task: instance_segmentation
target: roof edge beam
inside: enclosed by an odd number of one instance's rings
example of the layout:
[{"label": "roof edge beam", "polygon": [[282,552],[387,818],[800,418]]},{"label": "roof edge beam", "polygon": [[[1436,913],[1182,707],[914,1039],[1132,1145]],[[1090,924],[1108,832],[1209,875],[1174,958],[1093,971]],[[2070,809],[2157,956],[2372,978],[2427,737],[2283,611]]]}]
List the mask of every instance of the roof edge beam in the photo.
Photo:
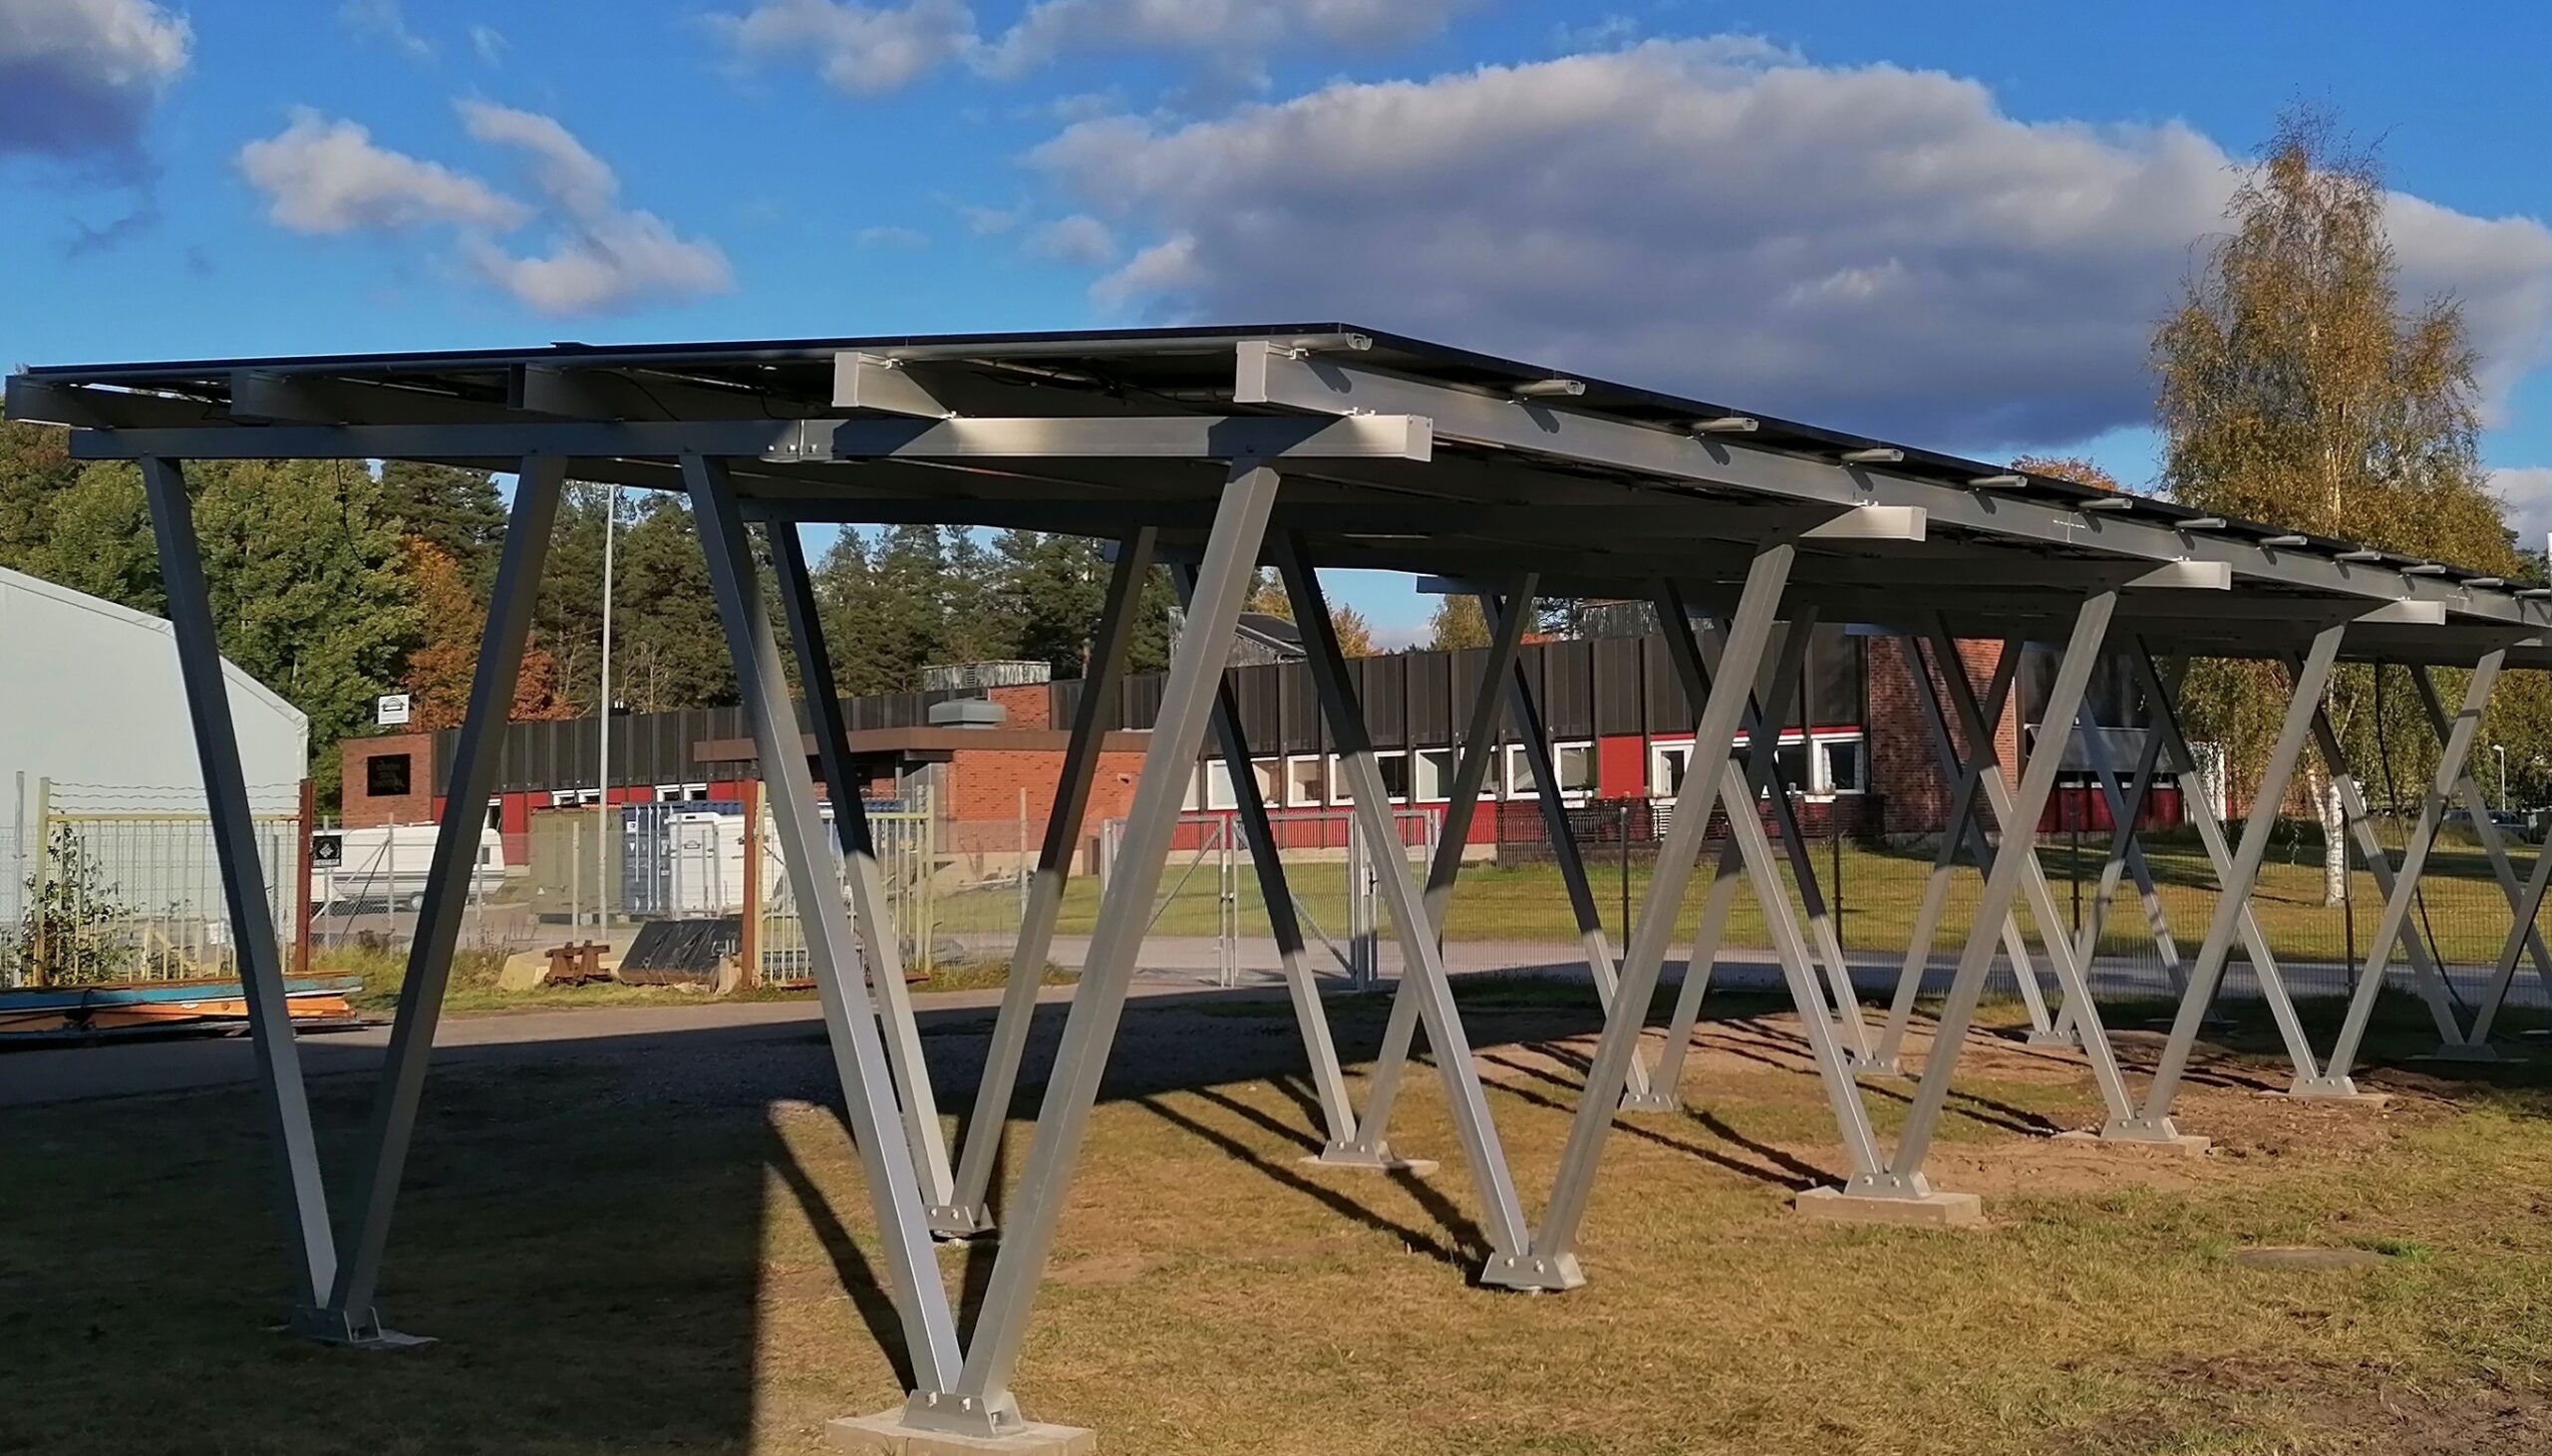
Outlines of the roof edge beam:
[{"label": "roof edge beam", "polygon": [[837,409],[860,410],[924,419],[952,419],[957,413],[943,404],[895,360],[859,351],[840,351],[833,356],[834,368],[832,402]]},{"label": "roof edge beam", "polygon": [[686,454],[798,462],[892,458],[929,459],[1006,458],[1432,458],[1433,433],[1427,421],[1397,414],[1342,418],[1165,416],[1161,417],[989,419],[944,421],[872,420],[313,426],[93,429],[74,432],[70,450],[76,458],[287,459],[424,458],[514,456],[674,457]]}]

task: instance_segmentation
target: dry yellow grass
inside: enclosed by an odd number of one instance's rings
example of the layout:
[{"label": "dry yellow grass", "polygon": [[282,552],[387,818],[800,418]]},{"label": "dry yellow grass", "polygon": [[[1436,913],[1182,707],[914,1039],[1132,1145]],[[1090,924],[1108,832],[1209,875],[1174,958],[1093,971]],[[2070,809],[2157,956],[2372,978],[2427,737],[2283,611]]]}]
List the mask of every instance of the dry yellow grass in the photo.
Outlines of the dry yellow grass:
[{"label": "dry yellow grass", "polygon": [[[1017,1383],[1033,1415],[1100,1427],[1112,1453],[2258,1452],[2537,1452],[2552,1442],[2552,1146],[2540,1073],[2447,1083],[2409,1069],[2379,1074],[2404,1095],[2390,1111],[2269,1100],[2257,1026],[2207,1058],[2182,1118],[2221,1146],[2201,1164],[2057,1148],[2041,1132],[2094,1121],[2097,1107],[2074,1059],[2005,1045],[1976,1054],[1945,1126],[1935,1180],[1987,1193],[1995,1228],[1966,1235],[1840,1229],[1787,1214],[1788,1191],[1837,1170],[1830,1130],[1782,1015],[1745,1003],[1705,1026],[1680,1115],[1632,1118],[1615,1134],[1585,1230],[1586,1289],[1537,1299],[1472,1289],[1475,1205],[1431,1077],[1413,1081],[1396,1141],[1447,1161],[1433,1180],[1390,1180],[1302,1168],[1310,1126],[1280,1004],[1204,996],[1135,1006],[1094,1128]],[[243,1091],[11,1111],[0,1142],[0,1327],[11,1369],[0,1451],[818,1452],[825,1418],[891,1404],[899,1383],[870,1326],[889,1322],[854,1154],[831,1105],[817,1041],[732,1043],[704,1034],[699,1045],[618,1059],[472,1069],[437,1084],[384,1298],[395,1322],[445,1342],[401,1358],[318,1350],[270,1333],[281,1276],[253,1107]],[[1464,989],[1494,1107],[1530,1202],[1547,1186],[1593,1019],[1564,991],[1485,982]],[[2294,1274],[2236,1268],[2227,1252],[2257,1242],[2381,1249],[2376,1270]],[[970,1077],[987,1013],[929,1014],[944,1089]],[[1338,1008],[1347,1054],[1370,1055],[1382,1009],[1368,998]],[[360,1121],[360,1086],[323,1084],[319,1115],[341,1137]],[[953,1288],[980,1290],[989,1248],[944,1251]],[[2389,1017],[2380,1050],[2415,1044]],[[1874,1091],[1883,1127],[1902,1102]]]}]

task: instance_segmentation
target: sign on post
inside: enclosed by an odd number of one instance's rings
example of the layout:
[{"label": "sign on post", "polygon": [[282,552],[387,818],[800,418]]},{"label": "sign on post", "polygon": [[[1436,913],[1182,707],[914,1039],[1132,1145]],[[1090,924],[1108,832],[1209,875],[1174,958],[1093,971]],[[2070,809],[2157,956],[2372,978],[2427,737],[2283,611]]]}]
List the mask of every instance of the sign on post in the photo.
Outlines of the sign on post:
[{"label": "sign on post", "polygon": [[411,695],[407,693],[381,695],[377,700],[376,717],[377,726],[404,726],[410,722],[411,710]]}]

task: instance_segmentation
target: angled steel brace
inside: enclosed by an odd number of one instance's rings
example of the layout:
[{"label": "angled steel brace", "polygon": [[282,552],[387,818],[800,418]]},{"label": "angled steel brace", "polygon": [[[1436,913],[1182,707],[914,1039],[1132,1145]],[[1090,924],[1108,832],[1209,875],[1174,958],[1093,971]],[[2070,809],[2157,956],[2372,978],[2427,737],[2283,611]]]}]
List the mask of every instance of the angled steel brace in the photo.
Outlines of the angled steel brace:
[{"label": "angled steel brace", "polygon": [[[2111,840],[2088,912],[2074,939],[2074,956],[2087,981],[2092,973],[2097,947],[2123,872],[2133,872],[2149,931],[2175,996],[2186,991],[2186,974],[2156,886],[2141,847],[2137,825],[2154,783],[2162,745],[2161,734],[2148,730],[2137,759],[2128,771],[2124,792],[2117,783],[2120,770],[2112,758],[2100,724],[2086,702],[2081,738],[2091,757],[2094,774],[2112,821]],[[2060,1009],[2054,1028],[2060,1035],[2073,1035],[2074,1009],[2070,1005]]]},{"label": "angled steel brace", "polygon": [[[1619,967],[1595,901],[1575,827],[1569,817],[1552,740],[1525,668],[1518,661],[1507,673],[1506,696],[1508,719],[1522,744],[1534,785],[1536,801],[1602,1008],[1609,1012],[1618,982]],[[1494,639],[1512,614],[1518,626],[1531,619],[1531,603],[1520,598],[1481,594],[1478,598]],[[1645,1069],[1634,1065],[1626,1100],[1647,1093],[1650,1084]]]},{"label": "angled steel brace", "polygon": [[335,1240],[288,1007],[282,967],[182,465],[174,458],[146,457],[142,466],[185,701],[207,795],[207,808],[250,1025],[258,1091],[274,1150],[286,1245],[292,1260],[293,1328],[320,1339],[345,1340],[349,1335],[325,1308],[339,1276]]},{"label": "angled steel brace", "polygon": [[[2292,694],[2282,727],[2257,784],[2238,848],[2228,861],[2217,858],[2220,893],[2138,1120],[2146,1135],[2161,1137],[2173,1132],[2170,1115],[2201,1025],[2213,1002],[2237,929],[2251,949],[2254,967],[2298,1069],[2299,1087],[2320,1079],[2281,978],[2250,908],[2250,898],[2306,740],[2315,733],[2347,624],[2333,624],[2318,633],[2306,655],[2291,666]],[[2147,645],[2137,643],[2138,670],[2163,713],[2159,721],[2170,737],[2175,766],[2193,775],[2194,765],[2171,697],[2165,692]],[[2201,793],[2185,796],[2213,856],[2221,836],[2213,830],[2213,810]]]},{"label": "angled steel brace", "polygon": [[[2416,874],[2396,875],[2395,864],[2379,840],[2361,783],[2351,769],[2344,748],[2324,710],[2315,713],[2311,729],[2340,798],[2345,820],[2389,913],[2394,900],[2401,900],[2405,920],[2384,939],[2373,980],[2381,981],[2395,943],[2408,954],[2415,984],[2427,1006],[2442,1042],[2459,1042],[2463,1035],[2433,945],[2421,926],[2408,925],[2406,915],[2415,893]],[[2353,1096],[2344,1065],[2335,1067],[2326,1059],[2324,1078],[2296,1089],[2298,1095]],[[2358,990],[2366,994],[2370,1011],[2374,994],[2361,984]],[[2411,894],[2395,895],[2405,883]]]},{"label": "angled steel brace", "polygon": [[[2548,889],[2552,889],[2552,839],[2539,846],[2531,873],[2512,909],[2512,924],[2497,961],[2491,979],[2475,1011],[2470,1036],[2472,1043],[2486,1043],[2511,986],[2528,938],[2532,935]],[[2545,981],[2546,991],[2552,993],[2552,978]]]},{"label": "angled steel brace", "polygon": [[371,1122],[369,1179],[350,1250],[322,1315],[332,1341],[398,1343],[403,1337],[381,1330],[373,1303],[477,857],[487,803],[497,784],[494,740],[503,734],[562,489],[564,460],[537,457],[523,461],[514,493],[464,724],[444,784],[445,803]]},{"label": "angled steel brace", "polygon": [[[2350,1075],[2395,942],[2401,938],[2446,802],[2463,770],[2489,697],[2505,659],[2504,649],[2487,653],[2473,669],[2461,709],[2444,737],[2440,757],[2399,862],[2345,1020],[2326,1064],[2322,1083],[2297,1090],[2302,1095],[2337,1095],[2343,1086],[2354,1092]],[[2431,967],[2431,1010],[2440,1019],[2440,1035],[2458,1047],[2466,1041],[2462,1027],[2456,1022],[2441,974]]]},{"label": "angled steel brace", "polygon": [[[1734,835],[1722,846],[1656,1067],[1648,1076],[1649,1089],[1644,1096],[1637,1078],[1643,1068],[1635,1055],[1623,1102],[1625,1111],[1671,1111],[1678,1107],[1682,1072],[1739,890],[1745,881],[1743,851]],[[1747,739],[1746,768],[1750,792],[1762,792],[1786,806],[1786,785],[1777,768],[1777,728],[1766,729],[1766,718],[1751,694],[1742,725]],[[1770,702],[1783,703],[1795,696],[1816,617],[1812,609],[1795,609],[1775,656]],[[1814,884],[1814,871],[1795,835],[1795,816],[1782,817],[1783,847],[1791,852],[1791,865],[1803,888]],[[1829,980],[1841,965],[1838,941],[1826,966]],[[1866,1041],[1845,1042],[1847,1056],[1865,1056]],[[1720,672],[1705,652],[1704,669]],[[1857,1003],[1853,1000],[1851,1021],[1858,1027]],[[1832,927],[1829,918],[1822,928],[1830,942]],[[1821,895],[1810,902],[1821,910]]]},{"label": "angled steel brace", "polygon": [[[2527,888],[2515,873],[2484,794],[2472,775],[2468,763],[2456,780],[2456,790],[2469,816],[2476,836],[2514,916],[2511,933],[2526,948],[2539,979],[2552,990],[2552,958],[2527,906]],[[2496,970],[2465,1040],[2441,1044],[2438,1055],[2486,1058],[2495,1054],[2488,1049],[2488,1032],[2506,988]],[[2446,743],[2452,730],[2428,667],[2412,667],[2411,678],[2422,708],[2440,744]]]},{"label": "angled steel brace", "polygon": [[[2099,660],[2119,593],[2114,588],[2085,596],[2053,682],[2043,722],[2050,727],[2028,755],[2018,792],[1997,808],[2005,832],[1994,856],[1937,1028],[1935,1043],[1892,1158],[1884,1172],[1857,1175],[1844,1187],[1846,1196],[1922,1200],[1932,1194],[1922,1168],[1947,1100],[1949,1086],[1995,951],[2000,923],[2011,911],[2030,870],[2037,867],[2035,830],[2060,770],[2071,726],[2075,723],[2093,669]],[[2097,1072],[2106,1037],[2087,1033],[2083,1039]],[[2096,1009],[2082,996],[2084,1031],[2097,1033]]]},{"label": "angled steel brace", "polygon": [[[1992,851],[1979,818],[1979,786],[1995,752],[1991,740],[1973,744],[1962,754],[1949,728],[1940,693],[1931,680],[1933,670],[1923,638],[1908,633],[1899,640],[1941,771],[1954,784],[1935,857],[1920,901],[1881,1036],[1866,1069],[1878,1075],[1905,1075],[1902,1050],[1962,852],[1972,851],[1980,873],[1990,861]],[[2022,654],[2018,642],[2003,643],[1981,710],[1983,722],[1999,722],[2017,677]],[[2034,984],[2036,974],[2015,917],[2007,916],[2002,929],[2003,944],[2018,980]],[[1942,664],[1942,674],[1966,669]]]},{"label": "angled steel brace", "polygon": [[1658,616],[1689,701],[1699,705],[1693,751],[1623,963],[1621,984],[1596,1050],[1533,1247],[1535,1258],[1576,1270],[1575,1238],[1646,1019],[1647,1010],[1705,837],[1714,798],[1724,810],[1771,932],[1785,979],[1851,1165],[1858,1174],[1876,1167],[1876,1146],[1860,1094],[1836,1040],[1829,1007],[1778,879],[1778,867],[1761,824],[1753,788],[1735,756],[1735,736],[1771,634],[1796,549],[1786,542],[1765,547],[1755,558],[1730,626],[1717,680],[1705,666],[1681,595],[1669,587],[1659,593]]},{"label": "angled steel brace", "polygon": [[[2060,986],[2081,977],[2044,869],[2034,852],[2023,865],[2022,893],[2040,928],[2041,945]],[[1978,788],[2006,842],[2016,833],[2035,841],[2039,821],[2035,815],[2024,824],[2012,818],[2012,789],[1998,754],[1989,758]],[[1983,719],[1971,684],[1963,671],[1943,674],[1950,701],[1970,741],[1992,748],[1995,740],[1994,726]],[[2033,1026],[2028,1038],[2033,1044],[2066,1044],[2074,1038],[2055,1028],[2039,989],[2035,971],[2015,964],[2016,978]],[[1935,654],[1945,663],[1958,661],[1956,640],[1945,613],[1935,617],[1933,639]],[[2070,736],[2073,722],[2054,725],[2052,719],[2041,730],[2055,725]],[[2010,928],[2010,939],[2019,939],[2016,926]],[[1981,838],[1985,830],[1980,822],[1975,829]]]},{"label": "angled steel brace", "polygon": [[[2169,770],[2181,786],[2183,811],[2205,850],[2223,895],[2233,902],[2234,925],[2299,1081],[2319,1076],[2318,1063],[2277,960],[2250,904],[2249,891],[2257,876],[2257,863],[2246,873],[2238,873],[2236,852],[2228,845],[2214,806],[2200,784],[2202,774],[2179,720],[2177,679],[2164,677],[2148,645],[2139,637],[2130,658],[2153,709],[2156,731],[2168,753]],[[2193,1037],[2221,985],[2221,959],[2212,983],[2201,988],[2194,973],[2180,989],[2183,1008],[2191,998],[2199,1002],[2198,1021],[2192,1022]],[[2280,778],[2270,799],[2269,829],[2273,832],[2286,789],[2286,777]],[[2170,1115],[2169,1098],[2155,1104],[2148,1100],[2144,1118],[2151,1125]]]},{"label": "angled steel brace", "polygon": [[955,1389],[924,1386],[906,1402],[903,1421],[918,1428],[997,1436],[1016,1432],[1022,1424],[1010,1383],[1123,1007],[1184,795],[1197,761],[1237,622],[1278,492],[1278,472],[1254,458],[1234,459],[1197,574],[1194,601],[1175,649],[1083,973],[1075,993],[1028,1156]]},{"label": "angled steel brace", "polygon": [[912,1368],[923,1390],[945,1390],[958,1373],[959,1346],[954,1314],[934,1256],[913,1154],[897,1112],[894,1083],[875,1009],[858,968],[853,935],[837,879],[739,501],[723,460],[694,455],[682,461],[721,614],[794,897],[806,924],[806,944],[835,1067],[840,1080]]},{"label": "angled steel brace", "polygon": [[[1443,920],[1486,769],[1500,747],[1496,727],[1500,701],[1515,668],[1537,578],[1525,573],[1509,584],[1516,610],[1493,618],[1489,655],[1468,715],[1453,786],[1423,901],[1429,944],[1440,964]],[[1341,1166],[1388,1167],[1398,1165],[1388,1143],[1388,1129],[1429,992],[1425,979],[1413,975],[1406,953],[1381,1046],[1368,1078],[1366,1103],[1349,1143],[1324,1150],[1320,1161]],[[1390,833],[1366,831],[1378,857],[1406,870],[1395,824]],[[1610,966],[1598,973],[1598,998],[1610,994],[1602,981]],[[1362,732],[1362,709],[1348,699]],[[1431,1028],[1430,1041],[1441,1055],[1444,1049]],[[1338,684],[1345,692],[1343,660]],[[1334,728],[1332,737],[1347,741]],[[1319,683],[1317,659],[1313,678]]]},{"label": "angled steel brace", "polygon": [[1076,856],[1117,687],[1123,675],[1139,597],[1156,551],[1157,531],[1145,527],[1119,543],[1084,679],[992,1035],[947,1207],[931,1210],[933,1231],[941,1237],[974,1237],[990,1232],[994,1225],[989,1199],[992,1178],[1072,866]]},{"label": "angled steel brace", "polygon": [[803,701],[834,822],[861,965],[876,1004],[924,1202],[935,1223],[952,1202],[952,1177],[946,1144],[884,891],[872,833],[858,782],[851,770],[843,718],[828,645],[796,524],[776,521],[766,526],[770,557],[798,667]]},{"label": "angled steel brace", "polygon": [[[1300,916],[1261,792],[1231,683],[1227,677],[1218,684],[1211,724],[1233,788],[1236,812],[1260,887],[1299,1032],[1304,1042],[1311,1082],[1321,1109],[1326,1155],[1343,1153],[1354,1142],[1357,1120],[1316,980],[1308,963]],[[1183,610],[1192,610],[1195,588],[1193,568],[1181,563],[1171,568]],[[1386,1155],[1380,1165],[1395,1165]]]},{"label": "angled steel brace", "polygon": [[[1481,1281],[1521,1288],[1565,1288],[1574,1283],[1526,1266],[1528,1229],[1444,968],[1435,926],[1401,845],[1397,822],[1318,579],[1299,536],[1280,535],[1273,553],[1302,633],[1310,675],[1348,783],[1356,821],[1376,850],[1377,888],[1394,924],[1402,955],[1402,983],[1395,999],[1413,1001],[1422,1019],[1472,1179],[1490,1249]],[[1367,1112],[1357,1131],[1360,1146],[1379,1131],[1377,1108],[1388,1109],[1379,1086],[1370,1089]],[[1504,664],[1493,664],[1483,692],[1493,705]]]}]

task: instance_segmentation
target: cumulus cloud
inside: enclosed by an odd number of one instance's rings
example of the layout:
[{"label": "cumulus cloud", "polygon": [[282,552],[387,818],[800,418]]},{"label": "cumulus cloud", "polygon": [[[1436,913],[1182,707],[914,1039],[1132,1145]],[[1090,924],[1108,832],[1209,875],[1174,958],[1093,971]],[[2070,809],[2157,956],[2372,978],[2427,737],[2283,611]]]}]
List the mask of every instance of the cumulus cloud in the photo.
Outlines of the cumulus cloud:
[{"label": "cumulus cloud", "polygon": [[1431,36],[1479,0],[1035,0],[1008,29],[985,35],[965,0],[912,0],[878,4],[847,0],[759,0],[747,10],[709,16],[711,25],[744,60],[809,60],[827,84],[863,96],[898,90],[946,66],[962,63],[989,77],[1014,78],[1049,65],[1068,53],[1142,52],[1185,55],[1225,70],[1249,70],[1272,52],[1318,45],[1375,48]]},{"label": "cumulus cloud", "polygon": [[[394,232],[436,223],[457,229],[459,254],[477,274],[536,312],[561,315],[610,311],[646,302],[686,299],[733,288],[732,269],[715,242],[685,237],[655,213],[620,208],[618,174],[554,118],[467,98],[456,104],[464,129],[475,141],[518,153],[537,204],[519,200],[473,174],[380,146],[359,124],[298,110],[283,134],[244,146],[237,160],[243,174],[267,199],[269,216],[280,226],[307,233]],[[547,236],[527,249],[501,239],[538,221]]]},{"label": "cumulus cloud", "polygon": [[688,298],[730,290],[734,281],[726,256],[713,243],[679,237],[663,220],[645,211],[627,211],[583,219],[561,233],[549,253],[518,257],[480,239],[468,243],[469,257],[482,274],[525,305],[546,314],[565,315],[613,311],[644,301]]},{"label": "cumulus cloud", "polygon": [[533,210],[475,176],[374,144],[367,129],[351,121],[326,119],[308,108],[296,109],[283,133],[244,145],[236,158],[243,176],[265,197],[270,220],[290,230],[316,234],[405,229],[429,223],[460,223],[507,229],[529,220]]},{"label": "cumulus cloud", "polygon": [[[1033,158],[1094,214],[1150,240],[1094,290],[1100,300],[1157,317],[1340,317],[1875,434],[1980,449],[2060,443],[2149,419],[2148,334],[2194,263],[2193,241],[2220,228],[2235,169],[2220,146],[2182,125],[2107,128],[2011,120],[1977,82],[1888,66],[1820,68],[1755,41],[1669,42],[1412,82],[1338,85],[1189,126],[1121,116],[1072,126]],[[2495,389],[2534,360],[2552,316],[2552,231],[2529,219],[2480,219],[2397,195],[2390,217],[2407,288],[2460,296]]]},{"label": "cumulus cloud", "polygon": [[192,36],[184,20],[148,0],[47,0],[43,3],[0,5],[0,156],[18,153],[99,168],[113,175],[147,175],[141,143],[144,124],[163,88],[186,68]]},{"label": "cumulus cloud", "polygon": [[2552,465],[2498,468],[2492,471],[2490,485],[2505,503],[2504,517],[2521,548],[2532,550],[2541,547],[2552,530]]},{"label": "cumulus cloud", "polygon": [[1030,236],[1029,247],[1038,255],[1058,261],[1082,266],[1097,267],[1112,262],[1117,253],[1115,235],[1106,224],[1087,214],[1075,214],[1042,225]]},{"label": "cumulus cloud", "polygon": [[974,14],[962,0],[910,0],[903,4],[875,6],[834,0],[765,0],[742,14],[726,13],[710,16],[710,23],[745,59],[812,59],[820,77],[837,89],[858,94],[875,94],[897,90],[964,55],[976,45]]}]

